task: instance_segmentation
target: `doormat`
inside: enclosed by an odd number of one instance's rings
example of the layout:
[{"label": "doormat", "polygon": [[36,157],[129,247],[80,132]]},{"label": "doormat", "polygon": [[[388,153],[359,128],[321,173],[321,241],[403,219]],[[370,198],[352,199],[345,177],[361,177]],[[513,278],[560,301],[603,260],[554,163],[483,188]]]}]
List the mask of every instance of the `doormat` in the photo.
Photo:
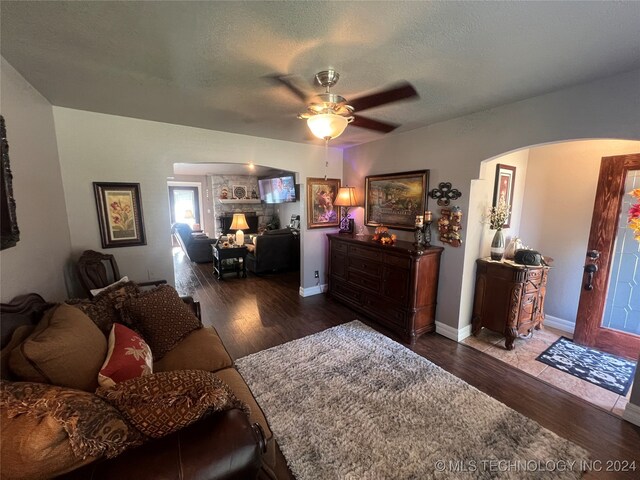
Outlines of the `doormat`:
[{"label": "doormat", "polygon": [[635,362],[591,348],[578,345],[566,337],[561,337],[535,359],[561,371],[562,371],[620,395],[626,395],[633,380],[636,366]]}]

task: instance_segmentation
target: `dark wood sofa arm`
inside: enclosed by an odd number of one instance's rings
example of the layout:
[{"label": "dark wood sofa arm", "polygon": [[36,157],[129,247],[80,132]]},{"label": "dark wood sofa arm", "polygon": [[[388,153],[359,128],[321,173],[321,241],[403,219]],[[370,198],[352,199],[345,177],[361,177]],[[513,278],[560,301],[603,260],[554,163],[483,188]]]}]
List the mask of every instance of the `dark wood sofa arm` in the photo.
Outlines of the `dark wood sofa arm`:
[{"label": "dark wood sofa arm", "polygon": [[201,315],[201,311],[200,302],[194,300],[193,297],[189,296],[182,296],[181,299],[191,308],[193,312],[199,320],[202,320]]},{"label": "dark wood sofa arm", "polygon": [[242,480],[255,479],[261,467],[260,439],[244,413],[236,408],[210,416],[164,438],[152,440],[142,446],[126,451],[114,459],[100,460],[60,477],[66,480],[84,479],[101,480],[111,479],[128,480],[200,479],[219,480]]}]

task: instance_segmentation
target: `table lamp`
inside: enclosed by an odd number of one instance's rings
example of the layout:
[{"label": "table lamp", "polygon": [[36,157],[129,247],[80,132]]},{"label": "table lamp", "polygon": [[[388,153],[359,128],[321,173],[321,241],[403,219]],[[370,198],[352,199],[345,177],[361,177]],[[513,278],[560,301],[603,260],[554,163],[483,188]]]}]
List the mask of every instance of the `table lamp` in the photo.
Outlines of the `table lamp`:
[{"label": "table lamp", "polygon": [[235,239],[238,246],[244,246],[244,235],[243,230],[250,228],[247,223],[244,213],[234,213],[232,222],[229,230],[237,230]]},{"label": "table lamp", "polygon": [[343,207],[343,212],[340,224],[340,233],[353,233],[354,227],[353,228],[354,220],[348,217],[348,212],[350,207],[357,206],[357,202],[355,190],[355,187],[350,187],[340,187],[334,202],[334,206]]}]

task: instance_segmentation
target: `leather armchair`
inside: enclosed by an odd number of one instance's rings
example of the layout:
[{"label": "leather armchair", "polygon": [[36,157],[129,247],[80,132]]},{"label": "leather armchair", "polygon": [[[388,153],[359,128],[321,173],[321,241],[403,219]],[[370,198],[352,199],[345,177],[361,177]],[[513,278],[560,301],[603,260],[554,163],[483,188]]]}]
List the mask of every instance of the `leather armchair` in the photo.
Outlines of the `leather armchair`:
[{"label": "leather armchair", "polygon": [[214,261],[211,247],[211,244],[215,244],[217,240],[207,237],[193,237],[191,228],[188,224],[180,223],[174,223],[172,226],[172,232],[177,239],[185,253],[192,262],[199,263],[206,263]]},{"label": "leather armchair", "polygon": [[299,238],[290,229],[283,229],[264,232],[266,233],[255,238],[255,249],[247,255],[246,260],[248,270],[256,274],[290,270],[299,268]]}]

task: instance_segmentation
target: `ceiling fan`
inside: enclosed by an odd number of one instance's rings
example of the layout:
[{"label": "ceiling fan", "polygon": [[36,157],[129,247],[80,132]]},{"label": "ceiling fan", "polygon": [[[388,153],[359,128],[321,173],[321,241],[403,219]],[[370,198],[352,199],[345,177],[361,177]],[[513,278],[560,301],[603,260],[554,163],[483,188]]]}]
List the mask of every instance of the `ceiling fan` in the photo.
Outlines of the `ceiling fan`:
[{"label": "ceiling fan", "polygon": [[344,97],[330,92],[331,87],[335,86],[339,79],[339,73],[331,68],[320,72],[315,75],[315,82],[326,89],[324,93],[315,93],[310,85],[298,75],[276,75],[270,76],[285,86],[293,93],[307,104],[306,111],[298,115],[298,119],[305,119],[310,130],[316,137],[327,141],[337,137],[343,133],[349,123],[359,127],[386,133],[394,131],[399,125],[379,121],[353,113],[367,109],[407,99],[419,97],[418,93],[410,83],[403,81],[389,88],[348,101]]}]

